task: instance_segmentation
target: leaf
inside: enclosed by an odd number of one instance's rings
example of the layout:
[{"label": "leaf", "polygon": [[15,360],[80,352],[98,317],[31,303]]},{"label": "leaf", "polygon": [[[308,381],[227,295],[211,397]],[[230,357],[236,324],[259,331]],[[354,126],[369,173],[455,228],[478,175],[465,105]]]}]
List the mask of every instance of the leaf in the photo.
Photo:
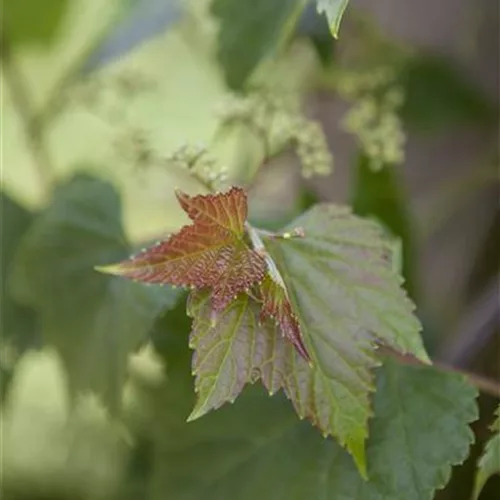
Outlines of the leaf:
[{"label": "leaf", "polygon": [[71,410],[67,395],[64,369],[56,353],[49,349],[31,351],[22,357],[13,376],[12,389],[2,409],[2,494],[9,498],[83,498],[95,500],[109,498],[118,484],[124,465],[127,450],[124,429],[115,421],[111,420],[104,407],[91,395],[82,396]]},{"label": "leaf", "polygon": [[271,273],[268,273],[261,283],[259,287],[263,302],[261,313],[261,319],[268,317],[274,319],[279,327],[284,337],[292,343],[299,353],[306,361],[310,360],[307,350],[303,342],[300,325],[291,305],[286,290],[285,286],[280,276],[279,282],[271,277]]},{"label": "leaf", "polygon": [[322,204],[311,209],[288,227],[302,227],[306,237],[284,240],[265,238],[264,243],[284,279],[293,310],[299,321],[303,337],[315,368],[315,410],[317,415],[329,418],[318,418],[318,425],[324,434],[333,434],[352,453],[360,468],[364,469],[364,442],[368,434],[367,423],[371,414],[369,396],[373,388],[371,371],[379,362],[375,351],[377,343],[383,343],[401,352],[409,352],[423,361],[429,362],[419,334],[420,324],[413,314],[414,307],[400,287],[400,278],[392,272],[390,253],[377,224],[353,215],[348,208]]},{"label": "leaf", "polygon": [[491,430],[495,433],[488,441],[481,457],[478,462],[478,468],[476,473],[473,498],[477,500],[485,484],[490,477],[495,474],[500,474],[500,405],[495,413],[497,418],[491,427]]},{"label": "leaf", "polygon": [[254,250],[250,249],[243,240],[247,213],[247,196],[241,188],[232,187],[227,193],[212,195],[200,195],[193,197],[177,191],[177,197],[181,206],[192,220],[193,224],[182,228],[179,232],[153,247],[145,250],[130,259],[114,265],[98,268],[103,272],[124,276],[128,278],[147,283],[168,284],[199,289],[210,287],[212,291],[212,305],[215,311],[221,311],[239,294],[264,278],[265,266],[264,259]]},{"label": "leaf", "polygon": [[400,81],[405,89],[405,100],[402,110],[402,115],[408,126],[426,132],[445,130],[453,126],[458,126],[470,124],[491,125],[495,123],[497,112],[496,105],[490,102],[481,90],[468,80],[466,74],[456,65],[445,57],[421,53],[409,59],[408,63],[403,67]]},{"label": "leaf", "polygon": [[19,205],[4,192],[0,192],[0,225],[1,229],[0,248],[0,259],[1,263],[0,272],[1,279],[0,286],[0,309],[1,313],[0,324],[0,334],[3,340],[10,339],[22,350],[32,342],[35,328],[35,318],[32,310],[15,301],[9,288],[7,278],[10,273],[12,264],[20,242],[23,236],[35,219],[34,215]]},{"label": "leaf", "polygon": [[241,90],[260,62],[267,57],[272,55],[289,36],[305,5],[305,1],[301,0],[254,0],[250,2],[241,2],[237,0],[213,0],[212,7],[212,14],[220,20],[220,24],[218,40],[218,57],[223,69],[227,85],[234,90]]},{"label": "leaf", "polygon": [[476,391],[460,376],[440,372],[433,368],[402,366],[390,361],[378,372],[377,390],[374,397],[375,416],[372,421],[367,449],[369,481],[362,480],[347,453],[331,439],[324,440],[306,423],[298,421],[285,399],[277,395],[271,399],[258,387],[247,388],[235,404],[210,414],[201,421],[186,423],[184,418],[192,406],[191,379],[188,368],[189,354],[172,346],[167,360],[169,384],[153,394],[155,421],[149,428],[154,446],[155,463],[151,488],[153,500],[163,498],[167,490],[172,500],[216,500],[228,498],[274,500],[287,498],[293,500],[330,498],[335,499],[400,500],[403,491],[405,500],[431,500],[435,489],[443,487],[450,477],[451,465],[460,463],[466,458],[473,435],[467,424],[477,418]]},{"label": "leaf", "polygon": [[402,273],[405,280],[405,287],[410,297],[416,299],[416,261],[414,253],[414,244],[412,230],[412,223],[407,203],[407,198],[397,171],[394,165],[385,164],[379,170],[375,171],[370,167],[370,160],[361,152],[356,162],[356,173],[351,196],[353,210],[357,215],[374,217],[380,222],[395,236],[401,239],[402,247],[402,262],[403,266]]},{"label": "leaf", "polygon": [[338,38],[338,34],[340,26],[341,21],[348,4],[348,0],[316,0],[318,13],[322,13],[324,12],[327,18],[330,30],[334,38]]},{"label": "leaf", "polygon": [[50,45],[57,36],[57,32],[66,12],[68,5],[68,0],[47,0],[42,3],[35,0],[5,0],[2,4],[2,28],[4,36],[8,36],[8,40],[11,45]]},{"label": "leaf", "polygon": [[158,314],[164,309],[173,306],[177,299],[177,294],[167,289],[151,288],[116,278],[106,277],[94,271],[93,266],[97,263],[106,263],[124,256],[130,251],[120,224],[121,208],[118,196],[110,185],[87,176],[79,175],[58,188],[53,201],[44,214],[39,216],[22,241],[13,270],[12,285],[17,298],[35,309],[40,315],[42,330],[48,344],[56,347],[68,371],[69,385],[73,392],[90,389],[97,391],[113,411],[119,407],[128,354],[142,342]]}]

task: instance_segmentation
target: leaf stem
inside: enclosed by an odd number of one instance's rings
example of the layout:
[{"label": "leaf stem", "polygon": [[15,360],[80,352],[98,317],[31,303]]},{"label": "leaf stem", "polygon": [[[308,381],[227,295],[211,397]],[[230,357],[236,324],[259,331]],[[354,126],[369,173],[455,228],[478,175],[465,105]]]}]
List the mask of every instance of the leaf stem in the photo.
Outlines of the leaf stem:
[{"label": "leaf stem", "polygon": [[[457,368],[438,362],[432,362],[433,366],[442,371],[460,374],[468,379],[469,382],[482,392],[496,398],[500,398],[500,382],[494,380],[468,371]],[[425,366],[426,364],[411,355],[403,355],[385,346],[380,348],[380,351],[389,356],[396,359],[404,364],[415,366]]]},{"label": "leaf stem", "polygon": [[46,193],[51,191],[53,186],[53,166],[50,155],[45,143],[42,122],[37,118],[27,85],[13,58],[11,47],[4,32],[1,39],[1,47],[0,56],[4,72],[6,84],[9,90],[13,104],[19,114],[27,141],[29,145],[40,182],[45,188]]}]

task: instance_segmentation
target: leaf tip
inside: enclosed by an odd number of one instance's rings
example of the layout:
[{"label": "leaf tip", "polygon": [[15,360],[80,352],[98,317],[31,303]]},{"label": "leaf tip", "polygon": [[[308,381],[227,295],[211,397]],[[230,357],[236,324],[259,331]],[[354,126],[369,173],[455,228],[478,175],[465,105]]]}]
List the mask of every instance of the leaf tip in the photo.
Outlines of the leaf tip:
[{"label": "leaf tip", "polygon": [[205,415],[206,411],[203,408],[195,407],[189,416],[187,417],[186,422],[189,423],[194,421]]},{"label": "leaf tip", "polygon": [[120,263],[115,264],[107,265],[102,265],[94,266],[94,270],[101,273],[105,274],[116,275],[122,275],[123,273],[122,267]]}]

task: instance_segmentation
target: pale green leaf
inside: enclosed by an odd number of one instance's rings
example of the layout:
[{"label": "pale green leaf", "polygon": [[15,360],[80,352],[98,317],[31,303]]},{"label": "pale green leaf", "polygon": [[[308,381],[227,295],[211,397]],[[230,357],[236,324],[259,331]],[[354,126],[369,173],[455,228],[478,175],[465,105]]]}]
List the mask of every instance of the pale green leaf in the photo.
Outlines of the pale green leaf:
[{"label": "pale green leaf", "polygon": [[335,435],[352,454],[362,470],[364,466],[364,443],[368,434],[367,422],[371,414],[369,397],[373,388],[371,371],[378,363],[375,345],[382,343],[404,353],[411,353],[423,361],[429,362],[420,335],[420,324],[413,313],[414,307],[401,287],[401,278],[392,270],[392,247],[384,241],[382,229],[376,223],[353,215],[348,208],[325,204],[316,206],[293,222],[288,229],[302,227],[306,237],[286,240],[266,238],[265,244],[284,279],[294,311],[300,322],[304,339],[317,373],[317,389],[323,397],[318,399],[317,412],[328,411],[329,419],[321,425],[323,432]]},{"label": "pale green leaf", "polygon": [[[194,422],[186,423],[186,417],[192,407],[191,380],[189,373],[189,356],[171,344],[168,351],[168,383],[164,389],[155,390],[152,398],[154,421],[148,428],[154,447],[155,464],[153,468],[152,499],[162,499],[168,490],[171,500],[219,500],[227,498],[273,500],[339,499],[400,500],[403,491],[405,500],[431,500],[435,489],[443,487],[450,477],[451,465],[460,463],[466,458],[473,435],[467,424],[477,418],[476,391],[459,376],[440,372],[430,367],[416,367],[402,366],[390,360],[378,374],[377,391],[374,397],[375,416],[371,423],[367,451],[369,481],[365,481],[360,477],[349,455],[331,439],[324,439],[306,423],[299,421],[286,400],[278,395],[271,398],[258,387],[247,388],[235,403]],[[176,331],[172,343],[179,337]]]},{"label": "pale green leaf", "polygon": [[317,5],[317,9],[320,14],[325,12],[332,35],[337,39],[340,26],[341,21],[348,4],[349,0],[316,0]]},{"label": "pale green leaf", "polygon": [[157,316],[162,310],[174,305],[178,294],[168,288],[152,287],[105,276],[95,271],[94,266],[113,262],[126,256],[130,253],[121,225],[121,208],[118,196],[110,185],[83,175],[74,178],[56,191],[52,205],[34,223],[23,240],[13,270],[13,291],[20,300],[36,309],[40,316],[43,333],[47,342],[57,348],[68,371],[70,387],[75,391],[89,389],[97,391],[111,408],[116,409],[120,403],[123,380],[125,376],[127,356],[143,341]]},{"label": "pale green leaf", "polygon": [[476,473],[474,489],[474,499],[478,499],[481,491],[489,478],[495,474],[500,474],[500,405],[496,412],[496,419],[491,429],[495,434],[490,438],[478,463],[478,469]]}]

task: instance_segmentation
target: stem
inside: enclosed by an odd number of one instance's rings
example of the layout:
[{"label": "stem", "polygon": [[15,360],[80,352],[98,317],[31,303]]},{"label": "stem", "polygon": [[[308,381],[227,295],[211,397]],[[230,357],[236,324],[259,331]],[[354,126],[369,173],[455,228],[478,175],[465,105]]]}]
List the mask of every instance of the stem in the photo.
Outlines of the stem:
[{"label": "stem", "polygon": [[29,145],[40,182],[45,188],[46,192],[51,190],[53,186],[52,171],[53,173],[52,163],[49,152],[44,141],[43,126],[40,120],[37,119],[27,85],[12,56],[11,48],[5,36],[2,36],[1,43],[2,45],[0,55],[5,77],[6,84],[10,92],[13,104],[19,114],[27,141]]},{"label": "stem", "polygon": [[[433,362],[433,366],[445,372],[456,373],[466,377],[470,383],[482,392],[496,398],[500,398],[500,382],[494,380],[471,372],[460,369],[437,362]],[[405,364],[415,366],[425,366],[425,363],[410,355],[404,355],[386,347],[381,347],[380,351],[397,360]]]}]

